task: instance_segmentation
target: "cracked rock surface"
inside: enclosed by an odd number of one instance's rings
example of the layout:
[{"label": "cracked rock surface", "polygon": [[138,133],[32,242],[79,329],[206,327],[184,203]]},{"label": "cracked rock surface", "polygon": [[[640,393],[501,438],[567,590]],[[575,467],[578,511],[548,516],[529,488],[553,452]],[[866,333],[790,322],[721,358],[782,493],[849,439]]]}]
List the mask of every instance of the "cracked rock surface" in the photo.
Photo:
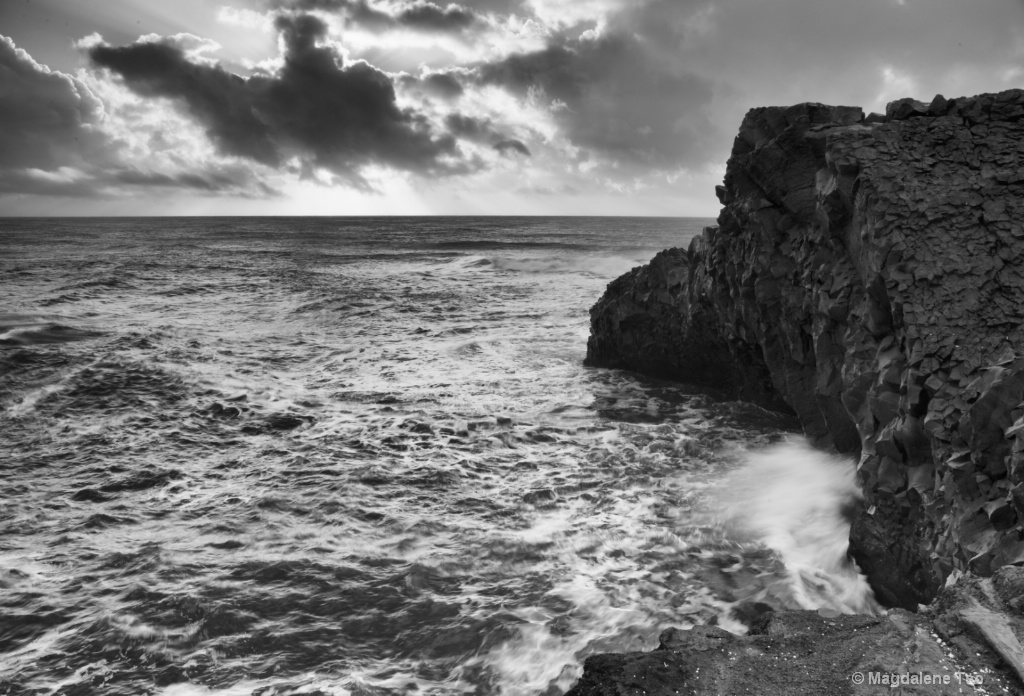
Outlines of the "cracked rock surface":
[{"label": "cracked rock surface", "polygon": [[906,99],[889,104],[886,114],[865,116],[859,108],[810,104],[752,109],[743,120],[718,194],[723,206],[717,227],[709,228],[685,251],[672,249],[612,283],[593,311],[587,364],[633,369],[725,389],[737,397],[798,416],[808,437],[818,446],[860,456],[858,477],[866,498],[865,510],[853,526],[850,548],[884,603],[912,610],[932,600],[954,568],[987,577],[1002,566],[1024,562],[1024,90],[1012,91],[924,103]]},{"label": "cracked rock surface", "polygon": [[1024,590],[1024,568],[1005,568],[992,579],[964,576],[945,590],[941,602],[919,615],[898,608],[883,616],[832,615],[811,611],[769,612],[759,619],[748,636],[738,636],[712,626],[698,626],[686,632],[671,628],[662,632],[659,649],[649,652],[591,656],[585,663],[585,672],[566,696],[733,696],[752,693],[759,696],[893,693],[926,695],[951,694],[1020,694],[1021,637],[1024,632],[1019,606]]}]

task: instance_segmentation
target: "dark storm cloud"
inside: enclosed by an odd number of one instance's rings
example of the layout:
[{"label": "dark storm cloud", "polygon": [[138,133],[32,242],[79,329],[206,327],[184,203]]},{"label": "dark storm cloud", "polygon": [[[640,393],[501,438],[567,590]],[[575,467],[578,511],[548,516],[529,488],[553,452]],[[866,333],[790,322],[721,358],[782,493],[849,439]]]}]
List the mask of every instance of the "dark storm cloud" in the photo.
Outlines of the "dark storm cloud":
[{"label": "dark storm cloud", "polygon": [[243,167],[242,166],[209,167],[199,172],[170,174],[143,170],[135,168],[124,168],[110,172],[102,183],[107,183],[145,188],[166,188],[191,189],[200,192],[217,193],[230,192],[247,198],[263,198],[280,195],[277,191],[257,179],[251,171]]},{"label": "dark storm cloud", "polygon": [[440,32],[449,31],[462,31],[476,24],[478,20],[476,14],[460,6],[452,5],[442,8],[432,3],[422,2],[413,4],[402,9],[395,17],[400,25],[426,31]]},{"label": "dark storm cloud", "polygon": [[531,152],[525,144],[518,140],[514,139],[505,139],[494,143],[492,147],[501,154],[518,153],[527,157],[531,156]]},{"label": "dark storm cloud", "polygon": [[632,0],[609,5],[598,30],[578,33],[594,24],[578,18],[576,27],[555,28],[544,49],[512,54],[476,67],[477,84],[499,86],[527,101],[548,108],[563,134],[582,154],[622,165],[617,171],[604,170],[610,178],[622,181],[642,172],[722,164],[726,160],[735,130],[747,110],[757,106],[815,101],[860,105],[880,111],[887,100],[909,95],[928,101],[939,91],[949,96],[983,91],[1019,86],[1019,68],[1024,42],[1024,4],[1018,0],[992,0],[983,6],[952,0],[866,0],[856,3],[786,0],[753,3],[747,0]]},{"label": "dark storm cloud", "polygon": [[380,32],[398,28],[402,28],[431,33],[460,33],[480,23],[481,19],[475,12],[460,5],[450,4],[443,7],[434,3],[424,1],[408,3],[391,12],[379,9],[365,0],[286,0],[282,2],[272,2],[271,6],[281,9],[291,9],[303,11],[318,10],[340,13],[350,22],[371,31]]},{"label": "dark storm cloud", "polygon": [[226,153],[246,156],[266,164],[279,165],[281,155],[264,121],[258,117],[251,103],[246,80],[218,68],[189,62],[182,50],[172,45],[159,43],[143,43],[120,47],[97,45],[88,50],[93,63],[120,75],[134,92],[143,96],[179,97],[185,100],[191,113],[207,127],[209,137]]},{"label": "dark storm cloud", "polygon": [[419,173],[452,173],[459,168],[442,160],[457,153],[454,139],[446,135],[434,137],[422,116],[397,107],[392,81],[384,73],[361,61],[343,65],[333,48],[318,43],[326,38],[327,26],[312,15],[279,16],[275,22],[285,45],[283,66],[274,74],[257,74],[244,79],[216,65],[192,61],[178,48],[166,42],[143,42],[121,47],[98,45],[88,50],[92,62],[121,76],[128,87],[141,96],[173,98],[206,128],[209,137],[221,153],[238,156],[279,167],[296,155],[305,163],[324,167],[356,184],[361,182],[357,169],[373,162]]},{"label": "dark storm cloud", "polygon": [[493,123],[490,119],[474,117],[458,113],[451,113],[445,119],[445,127],[455,136],[475,141],[501,138],[494,128]]},{"label": "dark storm cloud", "polygon": [[455,100],[463,95],[464,89],[459,79],[451,73],[433,73],[421,78],[405,74],[398,78],[402,86],[408,90],[418,92],[422,95],[448,100]]},{"label": "dark storm cloud", "polygon": [[706,79],[674,67],[663,59],[662,54],[649,48],[640,36],[630,33],[614,33],[593,38],[588,36],[576,41],[559,38],[544,50],[510,55],[502,60],[480,66],[477,73],[480,84],[500,86],[522,97],[540,98],[554,114],[572,144],[618,161],[660,168],[670,168],[699,163],[709,153],[702,131],[708,124],[704,109],[713,96],[712,83]]},{"label": "dark storm cloud", "polygon": [[503,155],[518,153],[528,157],[532,155],[527,146],[520,140],[505,136],[496,128],[491,119],[474,117],[458,113],[451,113],[445,119],[445,125],[449,132],[458,137],[474,142],[490,144],[493,149]]},{"label": "dark storm cloud", "polygon": [[25,52],[17,48],[11,39],[0,35],[0,169],[29,168],[49,170],[70,164],[73,158],[97,156],[105,145],[105,138],[93,128],[102,119],[103,105],[82,82],[62,73],[50,71],[37,63]]},{"label": "dark storm cloud", "polygon": [[148,172],[125,164],[124,144],[103,130],[104,106],[80,80],[60,72],[52,71],[37,63],[8,38],[0,36],[0,192],[73,197],[86,197],[111,194],[144,188],[186,189],[199,192],[265,196],[273,193],[246,168],[235,166],[204,166],[200,171],[185,173]]}]

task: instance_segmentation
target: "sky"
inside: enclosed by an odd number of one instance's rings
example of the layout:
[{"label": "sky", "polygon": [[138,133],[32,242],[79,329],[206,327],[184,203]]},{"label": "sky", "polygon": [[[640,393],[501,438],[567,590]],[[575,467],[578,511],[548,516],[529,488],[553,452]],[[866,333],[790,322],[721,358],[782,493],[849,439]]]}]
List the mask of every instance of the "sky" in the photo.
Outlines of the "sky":
[{"label": "sky", "polygon": [[410,0],[0,0],[0,215],[612,215],[717,216],[715,193],[742,117],[750,108],[806,102],[851,105],[882,113],[892,99],[966,96],[1024,87],[1024,0],[464,0],[460,4]]}]

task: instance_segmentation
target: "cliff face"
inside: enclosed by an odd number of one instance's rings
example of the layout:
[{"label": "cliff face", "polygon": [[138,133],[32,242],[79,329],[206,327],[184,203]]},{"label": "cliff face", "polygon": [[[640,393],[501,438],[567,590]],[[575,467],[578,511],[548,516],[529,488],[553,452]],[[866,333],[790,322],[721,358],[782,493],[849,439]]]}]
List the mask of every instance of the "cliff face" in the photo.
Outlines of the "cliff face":
[{"label": "cliff face", "polygon": [[716,228],[708,228],[686,253],[672,250],[615,282],[593,310],[588,364],[640,369],[699,383],[710,381],[766,406],[780,408],[780,400],[797,414],[812,442],[861,456],[858,471],[868,506],[854,526],[851,547],[884,602],[909,608],[930,600],[954,566],[987,575],[1001,566],[1024,560],[1024,91],[924,103],[903,100],[890,104],[885,115],[864,117],[860,109],[809,104],[754,109],[744,118],[718,195],[724,206]]},{"label": "cliff face", "polygon": [[679,249],[668,249],[656,255],[647,265],[635,268],[609,285],[607,292],[591,310],[592,328],[586,361],[588,365],[631,369],[659,377],[723,389],[738,398],[756,403],[770,409],[791,413],[791,409],[774,388],[768,371],[755,344],[730,343],[723,333],[715,309],[692,281],[699,276],[691,271],[689,254]]}]

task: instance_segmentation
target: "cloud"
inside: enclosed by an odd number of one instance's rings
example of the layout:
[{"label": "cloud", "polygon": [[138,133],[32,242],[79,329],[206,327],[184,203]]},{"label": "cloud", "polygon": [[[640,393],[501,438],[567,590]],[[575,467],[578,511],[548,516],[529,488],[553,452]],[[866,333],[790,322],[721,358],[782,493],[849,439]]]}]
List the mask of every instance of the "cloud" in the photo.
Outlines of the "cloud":
[{"label": "cloud", "polygon": [[713,96],[712,81],[687,71],[675,69],[635,34],[609,33],[597,36],[586,34],[576,41],[557,36],[551,45],[540,51],[513,54],[499,61],[479,65],[477,73],[480,85],[499,86],[551,112],[568,140],[577,147],[615,162],[661,169],[702,162],[709,152],[706,142],[708,118],[704,109]]},{"label": "cloud", "polygon": [[440,98],[444,100],[455,100],[462,96],[465,91],[459,78],[451,72],[437,72],[418,77],[406,74],[401,75],[398,79],[401,84],[406,90],[415,92],[423,96]]},{"label": "cloud", "polygon": [[816,101],[882,110],[888,100],[910,95],[927,101],[939,91],[948,97],[1019,87],[1024,46],[1024,5],[1018,0],[993,0],[983,6],[951,0],[908,0],[901,5],[891,0],[865,0],[861,3],[784,0],[757,3],[744,0],[587,0],[571,4],[550,0],[530,0],[534,16],[548,29],[543,48],[519,50],[478,62],[458,105],[470,114],[477,95],[497,87],[537,114],[537,122],[556,125],[533,150],[533,164],[557,175],[555,150],[561,150],[562,178],[586,186],[652,191],[664,196],[708,197],[721,176],[737,128],[747,110],[759,106]]},{"label": "cloud", "polygon": [[260,180],[250,169],[236,165],[214,165],[192,172],[167,173],[130,167],[126,167],[109,172],[100,182],[115,185],[125,185],[140,188],[157,188],[190,189],[201,192],[222,194],[228,192],[244,198],[262,198],[278,196],[279,192]]},{"label": "cloud", "polygon": [[501,137],[494,128],[493,124],[490,119],[471,116],[459,113],[451,113],[445,119],[445,124],[447,128],[453,135],[474,141],[480,141],[500,139]]},{"label": "cloud", "polygon": [[[166,37],[153,33],[138,37],[137,43],[161,43],[178,48],[189,58],[194,60],[206,53],[212,53],[221,50],[222,46],[215,41],[184,32]],[[102,37],[95,34],[77,43],[78,47],[88,49],[96,45],[103,45]]]},{"label": "cloud", "polygon": [[610,14],[620,10],[625,6],[638,4],[629,0],[573,0],[569,3],[565,0],[529,0],[529,8],[532,14],[546,25],[564,28],[601,21]]},{"label": "cloud", "polygon": [[449,31],[457,32],[466,30],[476,24],[479,20],[475,13],[463,7],[456,5],[449,5],[443,8],[428,2],[417,2],[403,8],[394,16],[399,25],[424,31],[440,32]]},{"label": "cloud", "polygon": [[885,101],[904,95],[929,101],[939,91],[949,97],[1018,87],[1002,79],[1003,68],[1020,65],[1024,41],[1024,4],[1018,0],[990,0],[984,3],[965,3],[958,0],[862,0],[856,3],[815,0],[774,0],[768,3],[745,0],[649,0],[631,5],[607,21],[619,31],[636,33],[669,60],[677,70],[689,70],[716,83],[715,112],[734,130],[745,111],[756,106],[785,105],[807,101],[863,106],[867,110],[884,110]]},{"label": "cloud", "polygon": [[86,159],[102,155],[106,140],[97,127],[104,117],[103,105],[83,82],[63,73],[52,71],[36,62],[25,51],[18,49],[10,38],[0,36],[0,168],[51,170],[70,164],[77,166]]},{"label": "cloud", "polygon": [[444,7],[424,0],[404,3],[386,10],[371,4],[366,0],[277,0],[270,3],[272,8],[304,11],[321,10],[339,13],[350,23],[369,31],[380,32],[396,29],[406,29],[429,33],[461,33],[483,23],[482,19],[476,12],[460,5],[450,4]]},{"label": "cloud", "polygon": [[354,185],[366,185],[358,170],[367,165],[383,165],[404,171],[433,175],[458,173],[467,170],[452,136],[434,134],[423,116],[411,110],[399,108],[390,77],[361,60],[345,64],[336,50],[326,42],[327,24],[313,15],[280,15],[275,22],[284,46],[281,66],[274,73],[257,73],[247,78],[232,74],[218,65],[190,60],[178,45],[168,42],[140,41],[123,47],[96,45],[87,50],[92,63],[119,75],[130,90],[145,97],[171,98],[200,123],[221,154],[246,158],[273,167],[282,167],[296,157],[304,168],[321,167]]},{"label": "cloud", "polygon": [[452,73],[434,73],[426,76],[423,80],[424,89],[428,92],[445,98],[452,99],[456,98],[462,95],[464,91],[460,81]]},{"label": "cloud", "polygon": [[[908,95],[927,101],[938,91],[949,97],[1020,87],[1024,61],[1024,3],[1018,0],[965,3],[960,0],[772,0],[454,0],[245,0],[252,11],[222,9],[219,16],[236,19],[230,33],[203,29],[226,48],[220,50],[186,15],[176,27],[133,26],[131,36],[162,28],[127,45],[90,36],[78,44],[99,68],[64,74],[46,69],[6,39],[0,46],[0,191],[61,191],[67,196],[182,191],[184,196],[269,196],[268,186],[322,196],[322,185],[338,181],[382,192],[424,190],[432,203],[450,189],[466,199],[545,191],[576,192],[579,201],[605,201],[612,190],[662,201],[660,210],[714,212],[714,192],[742,115],[752,107],[808,101],[854,105],[879,112],[888,100]],[[246,44],[239,17],[257,39]],[[266,33],[272,27],[279,38],[276,54]],[[240,59],[236,42],[252,47]],[[359,196],[354,188],[337,196]]]},{"label": "cloud", "polygon": [[[228,194],[244,196],[267,196],[275,194],[250,168],[238,165],[196,160],[188,161],[173,153],[167,168],[168,158],[150,157],[147,164],[165,166],[165,171],[154,171],[128,162],[137,154],[118,128],[118,122],[84,75],[76,77],[50,69],[36,61],[9,38],[0,36],[0,195],[24,194],[81,198],[95,196],[115,196],[144,189],[180,189],[206,194]],[[194,48],[200,46],[200,42],[180,36],[173,39]],[[147,126],[137,122],[134,130],[143,132]]]},{"label": "cloud", "polygon": [[213,168],[201,171],[166,173],[126,166],[110,169],[81,169],[64,166],[53,170],[43,170],[34,168],[18,169],[0,169],[0,194],[16,193],[74,198],[115,197],[132,195],[149,190],[164,190],[187,191],[202,194],[229,194],[244,198],[266,198],[280,195],[277,191],[254,176],[252,172],[241,168],[231,169]]},{"label": "cloud", "polygon": [[491,119],[467,115],[459,113],[451,113],[445,119],[445,124],[450,133],[458,137],[474,142],[490,144],[492,149],[502,155],[507,155],[515,153],[530,157],[531,153],[528,147],[520,140],[506,136],[496,127]]},{"label": "cloud", "polygon": [[531,152],[524,143],[515,139],[505,139],[494,143],[492,147],[501,154],[517,153],[527,157],[531,157]]}]

